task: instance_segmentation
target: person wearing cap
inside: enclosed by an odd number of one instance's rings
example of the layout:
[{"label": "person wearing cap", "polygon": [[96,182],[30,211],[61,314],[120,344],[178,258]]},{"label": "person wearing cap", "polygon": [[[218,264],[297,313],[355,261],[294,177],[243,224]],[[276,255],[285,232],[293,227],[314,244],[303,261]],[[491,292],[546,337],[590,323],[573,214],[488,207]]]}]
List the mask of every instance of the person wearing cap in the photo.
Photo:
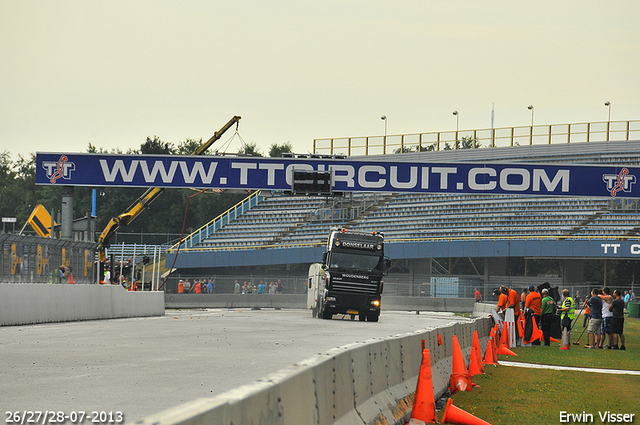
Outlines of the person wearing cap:
[{"label": "person wearing cap", "polygon": [[[537,292],[534,285],[530,285],[528,289],[529,292],[526,298],[525,303],[525,312],[531,310],[533,318],[538,329],[540,329],[541,325],[542,305],[542,299],[541,295]],[[540,340],[538,339],[534,341],[533,340],[532,345],[540,345]]]},{"label": "person wearing cap", "polygon": [[508,301],[507,291],[506,291],[502,289],[506,289],[506,287],[502,286],[501,287],[493,292],[494,296],[498,296],[498,302],[496,307],[495,310],[497,313],[502,313],[506,310]]},{"label": "person wearing cap", "polygon": [[551,327],[553,322],[554,311],[556,306],[555,301],[549,294],[549,292],[546,288],[542,290],[541,311],[541,324],[545,346],[550,346]]},{"label": "person wearing cap", "polygon": [[184,293],[184,285],[183,280],[179,280],[178,287],[178,293],[180,294]]},{"label": "person wearing cap", "polygon": [[559,310],[562,314],[561,325],[563,332],[566,327],[568,339],[568,344],[570,344],[570,334],[572,321],[575,319],[575,306],[574,301],[572,297],[570,297],[570,293],[568,289],[563,289],[562,294],[564,298],[563,298],[561,306]]}]

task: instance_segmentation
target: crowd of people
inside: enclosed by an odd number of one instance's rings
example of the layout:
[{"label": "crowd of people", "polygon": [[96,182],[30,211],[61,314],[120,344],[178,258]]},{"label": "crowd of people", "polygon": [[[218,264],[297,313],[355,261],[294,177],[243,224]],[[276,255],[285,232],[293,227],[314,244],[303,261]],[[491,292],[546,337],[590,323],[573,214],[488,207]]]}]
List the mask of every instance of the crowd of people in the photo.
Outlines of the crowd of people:
[{"label": "crowd of people", "polygon": [[[284,285],[280,279],[276,281],[267,282],[265,281],[261,281],[257,283],[246,281],[242,284],[236,279],[233,286],[233,294],[281,294],[284,290]],[[208,279],[197,279],[192,282],[189,279],[179,280],[178,285],[178,294],[184,294],[190,293],[197,294],[201,294],[214,293],[215,287],[215,278]]]},{"label": "crowd of people", "polygon": [[636,299],[633,290],[625,291],[624,297],[619,289],[613,291],[608,287],[592,289],[590,296],[583,301],[578,291],[572,298],[568,289],[562,289],[562,298],[557,302],[553,297],[548,288],[543,288],[540,292],[533,284],[524,289],[520,297],[514,289],[502,286],[494,291],[494,296],[498,297],[498,303],[495,309],[496,313],[505,315],[510,308],[517,324],[519,320],[524,323],[522,335],[516,332],[516,339],[522,338],[522,344],[541,345],[541,340],[532,337],[534,329],[542,329],[544,346],[549,346],[554,332],[553,325],[557,326],[557,315],[560,320],[560,331],[567,339],[566,344],[570,343],[571,330],[577,325],[576,309],[580,310],[584,317],[582,325],[588,331],[588,342],[584,348],[601,349],[625,350],[624,323],[624,312],[629,303]]},{"label": "crowd of people", "polygon": [[585,319],[583,322],[583,327],[587,326],[589,342],[584,348],[599,349],[604,348],[618,350],[625,350],[624,323],[624,311],[627,307],[628,303],[635,300],[635,295],[632,290],[626,291],[624,297],[619,289],[614,289],[613,294],[608,286],[602,289],[594,288],[591,293],[591,297],[585,300],[583,304]]},{"label": "crowd of people", "polygon": [[280,294],[284,291],[284,286],[279,278],[277,282],[273,281],[268,283],[264,281],[260,281],[257,285],[251,282],[245,281],[241,287],[237,279],[234,283],[234,294],[250,294],[254,293],[259,294]]},{"label": "crowd of people", "polygon": [[181,294],[186,293],[201,294],[214,293],[215,283],[215,278],[205,279],[196,279],[192,282],[188,279],[180,279],[178,285],[178,293]]}]

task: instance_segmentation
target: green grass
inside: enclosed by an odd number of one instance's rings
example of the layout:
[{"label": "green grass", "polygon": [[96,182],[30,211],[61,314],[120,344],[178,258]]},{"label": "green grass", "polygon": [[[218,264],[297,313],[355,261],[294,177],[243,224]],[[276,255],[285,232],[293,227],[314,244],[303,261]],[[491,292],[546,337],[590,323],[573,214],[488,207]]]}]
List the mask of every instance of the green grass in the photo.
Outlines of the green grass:
[{"label": "green grass", "polygon": [[[560,424],[560,411],[577,414],[584,412],[594,415],[594,423],[601,423],[598,412],[635,413],[634,423],[640,423],[640,376],[615,374],[599,374],[575,371],[560,371],[518,368],[501,365],[496,367],[485,366],[485,375],[475,375],[473,382],[481,386],[469,392],[456,393],[452,396],[454,405],[494,425],[541,424]],[[560,350],[556,342],[550,347],[539,346],[528,348],[519,347],[512,349],[518,356],[498,356],[500,360],[552,365],[597,368],[640,370],[640,319],[625,319],[626,351],[582,349],[586,331],[579,347],[572,344],[570,350]],[[579,332],[571,339],[577,340]],[[442,411],[437,416],[441,419]]]},{"label": "green grass", "polygon": [[633,370],[640,370],[640,320],[626,318],[624,328],[627,350],[621,351],[603,349],[599,350],[591,350],[583,348],[588,339],[588,333],[585,331],[578,345],[574,345],[583,329],[580,325],[575,327],[571,333],[572,343],[569,350],[559,350],[559,344],[551,342],[551,347],[537,346],[527,347],[518,347],[511,349],[519,356],[499,356],[499,359],[516,362],[563,366]]}]

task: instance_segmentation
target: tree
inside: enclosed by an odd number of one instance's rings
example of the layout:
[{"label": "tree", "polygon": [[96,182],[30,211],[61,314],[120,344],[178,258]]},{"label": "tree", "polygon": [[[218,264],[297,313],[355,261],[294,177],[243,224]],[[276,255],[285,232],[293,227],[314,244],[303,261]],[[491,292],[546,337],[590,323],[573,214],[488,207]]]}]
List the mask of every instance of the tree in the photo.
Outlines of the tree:
[{"label": "tree", "polygon": [[153,140],[149,137],[146,138],[146,142],[142,144],[140,149],[140,153],[145,154],[163,154],[167,155],[176,153],[174,148],[172,144],[167,142],[163,142],[158,136],[154,136]]},{"label": "tree", "polygon": [[[405,153],[409,153],[413,151],[413,148],[410,146],[403,146],[399,148],[398,148],[393,152],[394,154]],[[416,148],[417,150],[417,147]]]},{"label": "tree", "polygon": [[292,147],[290,143],[286,142],[281,145],[275,144],[275,143],[270,146],[269,155],[271,157],[282,157],[283,152],[284,153],[291,153],[292,151]]},{"label": "tree", "polygon": [[237,153],[241,155],[262,157],[263,156],[258,150],[257,145],[255,142],[251,142],[253,143],[244,144],[242,148]]}]

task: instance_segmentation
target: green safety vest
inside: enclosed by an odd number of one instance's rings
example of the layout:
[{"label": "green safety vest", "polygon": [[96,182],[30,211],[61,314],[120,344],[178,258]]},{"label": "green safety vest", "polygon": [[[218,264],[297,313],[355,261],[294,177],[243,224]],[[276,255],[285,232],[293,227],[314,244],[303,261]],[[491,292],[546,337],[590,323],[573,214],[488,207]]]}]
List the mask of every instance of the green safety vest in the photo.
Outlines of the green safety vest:
[{"label": "green safety vest", "polygon": [[568,297],[563,301],[562,308],[566,308],[569,307],[568,311],[563,312],[563,316],[566,315],[572,320],[576,319],[575,318],[575,306],[573,298],[569,297]]}]

